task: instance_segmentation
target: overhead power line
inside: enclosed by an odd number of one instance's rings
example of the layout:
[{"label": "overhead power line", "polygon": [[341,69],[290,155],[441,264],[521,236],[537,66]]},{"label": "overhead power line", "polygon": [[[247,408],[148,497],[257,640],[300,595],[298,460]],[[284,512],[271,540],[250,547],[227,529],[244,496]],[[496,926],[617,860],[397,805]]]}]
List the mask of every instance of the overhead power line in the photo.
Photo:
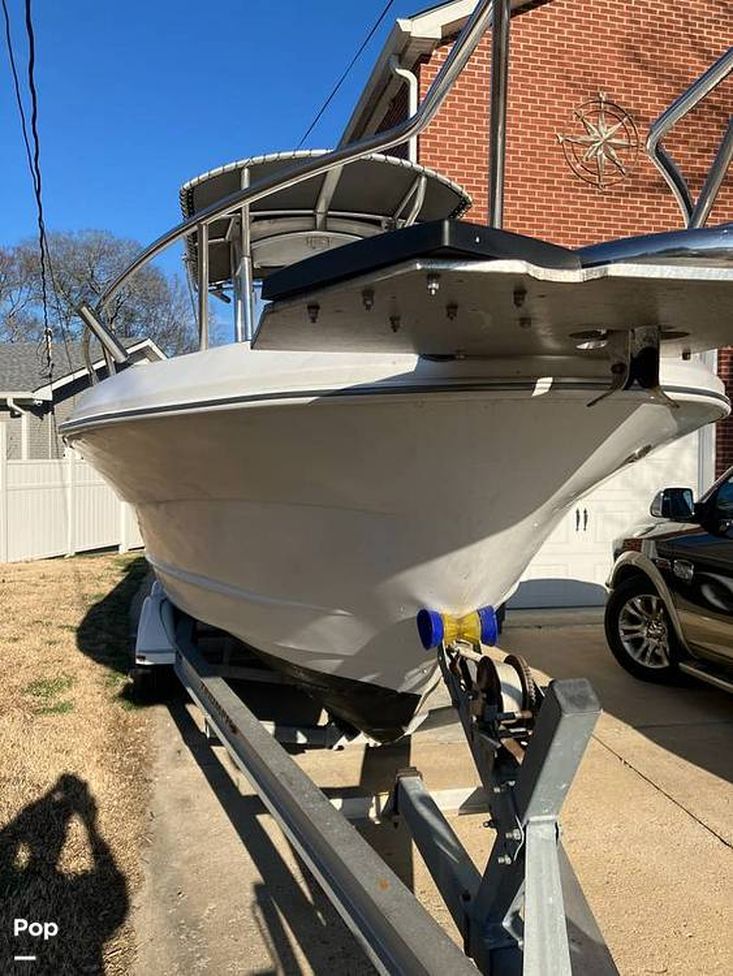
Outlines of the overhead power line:
[{"label": "overhead power line", "polygon": [[28,42],[28,85],[31,103],[31,130],[33,141],[33,149],[32,172],[37,214],[41,284],[45,348],[49,378],[51,381],[53,372],[52,343],[52,334],[49,323],[48,306],[47,262],[48,246],[44,217],[42,193],[42,179],[40,161],[40,142],[38,128],[38,99],[35,81],[35,38],[32,17],[31,0],[25,0],[25,23]]},{"label": "overhead power line", "polygon": [[[36,49],[31,0],[25,0],[25,24],[28,43],[28,86],[31,105],[31,119],[29,124],[23,99],[13,40],[7,0],[0,0],[4,16],[5,39],[12,77],[15,96],[21,125],[22,137],[36,204],[38,231],[38,243],[43,321],[43,334],[40,344],[45,362],[45,368],[50,381],[53,375],[52,332],[49,321],[48,304],[48,281],[50,277],[58,314],[60,305],[55,283],[45,223],[42,192],[42,175],[40,159],[40,141],[38,127],[38,95],[35,78]],[[70,367],[71,359],[65,327],[60,314],[59,321]]]},{"label": "overhead power line", "polygon": [[340,89],[345,80],[383,21],[395,1],[390,0],[386,4],[378,18],[371,28],[357,51],[329,94],[301,139],[297,148],[301,148],[303,144],[318,123],[331,102]]},{"label": "overhead power line", "polygon": [[[14,91],[21,124],[22,136],[35,199],[38,231],[38,244],[43,323],[43,333],[38,345],[38,352],[50,385],[53,380],[54,365],[52,344],[54,336],[50,325],[48,304],[49,294],[48,282],[50,278],[56,308],[58,325],[60,329],[70,370],[72,369],[72,359],[53,269],[45,224],[42,190],[43,186],[40,156],[40,140],[38,126],[38,95],[35,77],[36,48],[32,14],[31,0],[25,0],[25,23],[28,46],[28,63],[27,67],[28,87],[31,106],[31,117],[29,126],[23,98],[12,36],[10,16],[6,0],[0,0],[3,12],[6,44],[13,82]],[[56,426],[55,402],[51,397],[51,420],[55,430]]]},{"label": "overhead power line", "polygon": [[6,0],[2,0],[2,5],[4,20],[6,45],[12,74],[15,95],[21,123],[22,133],[28,165],[32,178],[35,182],[32,157],[24,106],[21,93],[19,77],[14,52],[11,30],[10,18]]}]

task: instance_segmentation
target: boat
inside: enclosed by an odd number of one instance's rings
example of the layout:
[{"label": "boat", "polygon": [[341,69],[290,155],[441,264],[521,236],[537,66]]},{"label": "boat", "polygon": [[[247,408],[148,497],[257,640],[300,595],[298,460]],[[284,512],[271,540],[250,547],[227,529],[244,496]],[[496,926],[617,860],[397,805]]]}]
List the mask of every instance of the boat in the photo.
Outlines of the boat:
[{"label": "boat", "polygon": [[[480,1],[416,115],[393,129],[323,154],[282,154],[241,160],[192,180],[181,191],[183,221],[148,247],[108,289],[98,309],[79,312],[106,352],[112,376],[92,387],[61,430],[69,444],[91,462],[137,512],[148,559],[170,602],[193,618],[229,632],[312,694],[337,721],[381,743],[395,740],[422,720],[438,677],[432,623],[479,618],[490,640],[494,610],[512,594],[526,566],[563,515],[590,489],[655,449],[728,414],[730,406],[721,382],[696,355],[730,341],[733,291],[733,227],[703,227],[574,250],[459,219],[470,201],[461,187],[418,165],[383,154],[428,124],[492,18],[490,0]],[[186,263],[198,289],[200,348],[196,352],[141,367],[126,365],[126,354],[103,321],[103,305],[139,267],[178,240],[186,240]],[[235,342],[209,349],[208,299],[231,294]],[[493,105],[492,127],[499,132],[502,106]]]}]

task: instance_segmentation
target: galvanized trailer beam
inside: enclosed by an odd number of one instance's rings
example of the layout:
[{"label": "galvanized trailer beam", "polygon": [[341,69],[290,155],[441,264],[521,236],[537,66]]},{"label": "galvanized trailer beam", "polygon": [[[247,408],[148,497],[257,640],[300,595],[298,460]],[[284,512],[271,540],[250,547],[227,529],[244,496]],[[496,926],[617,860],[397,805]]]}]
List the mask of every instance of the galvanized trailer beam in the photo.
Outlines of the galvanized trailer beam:
[{"label": "galvanized trailer beam", "polygon": [[590,976],[608,976],[617,972],[559,840],[557,817],[563,800],[575,774],[598,713],[597,701],[586,681],[558,682],[551,686],[540,711],[540,720],[523,763],[512,768],[513,780],[506,777],[498,763],[489,771],[482,755],[479,761],[489,791],[489,803],[497,836],[483,877],[413,768],[401,772],[396,780],[394,812],[403,818],[461,934],[466,952],[475,960],[480,971],[495,976],[568,976],[580,973]]},{"label": "galvanized trailer beam", "polygon": [[481,876],[477,868],[428,790],[424,786],[418,769],[404,770],[398,775],[395,794],[395,814],[403,817],[416,844],[464,941],[465,951],[470,951],[471,938],[470,925],[472,904],[480,887]]},{"label": "galvanized trailer beam", "polygon": [[553,682],[545,692],[535,718],[525,730],[523,716],[517,726],[491,708],[479,685],[450,663],[451,648],[440,648],[439,661],[481,778],[496,837],[484,874],[480,873],[415,768],[401,771],[386,815],[403,817],[464,941],[465,956],[344,817],[286,753],[265,724],[256,718],[227,684],[221,668],[206,661],[193,642],[192,622],[183,616],[176,629],[175,671],[205,717],[206,727],[222,742],[322,887],[379,972],[393,974],[476,973],[476,968],[487,976],[608,976],[618,973],[559,839],[558,816],[601,709],[587,680]]},{"label": "galvanized trailer beam", "polygon": [[546,691],[521,761],[509,738],[502,739],[484,718],[476,689],[464,688],[449,659],[450,649],[441,649],[439,660],[488,798],[496,839],[484,873],[478,884],[465,869],[465,852],[457,840],[446,839],[446,823],[435,828],[436,848],[415,819],[414,784],[399,779],[396,789],[396,805],[406,816],[415,840],[466,941],[466,949],[482,972],[497,976],[572,976],[613,976],[618,973],[561,843],[558,820],[561,806],[577,771],[601,709],[590,685],[585,679],[552,682]]},{"label": "galvanized trailer beam", "polygon": [[317,880],[380,973],[409,976],[449,973],[453,976],[475,976],[476,969],[370,846],[332,806],[330,802],[269,733],[220,676],[213,673],[192,643],[185,625],[177,632],[175,670],[193,700],[200,706],[212,728]]}]

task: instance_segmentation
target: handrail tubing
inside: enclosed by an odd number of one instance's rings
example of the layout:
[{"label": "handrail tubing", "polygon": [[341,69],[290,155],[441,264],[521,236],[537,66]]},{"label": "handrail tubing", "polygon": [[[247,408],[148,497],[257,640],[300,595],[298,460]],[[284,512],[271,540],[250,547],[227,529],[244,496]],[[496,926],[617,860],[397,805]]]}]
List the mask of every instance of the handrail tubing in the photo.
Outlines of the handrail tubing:
[{"label": "handrail tubing", "polygon": [[232,211],[252,204],[278,191],[288,189],[308,179],[322,175],[336,168],[356,161],[372,153],[387,150],[420,134],[430,123],[492,22],[494,4],[501,0],[478,0],[477,4],[416,112],[413,116],[385,131],[368,136],[323,155],[300,161],[227,196],[173,227],[141,251],[126,269],[116,277],[101,296],[97,307],[101,310],[137,271],[171,245]]},{"label": "handrail tubing", "polygon": [[[707,216],[714,200],[708,198],[719,189],[720,183],[711,182],[705,186],[696,205],[693,201],[687,182],[671,156],[660,143],[674,125],[690,111],[733,70],[733,47],[731,47],[657,118],[650,127],[646,142],[647,153],[669,186],[681,210],[687,226],[702,226],[699,222],[693,224],[693,214],[698,222],[702,214]],[[729,136],[721,145],[721,153],[730,152]]]}]

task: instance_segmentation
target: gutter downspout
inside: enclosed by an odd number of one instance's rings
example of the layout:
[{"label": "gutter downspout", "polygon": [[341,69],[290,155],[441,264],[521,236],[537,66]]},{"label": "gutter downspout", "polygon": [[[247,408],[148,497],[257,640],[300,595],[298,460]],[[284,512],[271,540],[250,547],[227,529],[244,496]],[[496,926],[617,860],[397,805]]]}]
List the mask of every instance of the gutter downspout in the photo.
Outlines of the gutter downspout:
[{"label": "gutter downspout", "polygon": [[[397,55],[391,55],[389,62],[389,66],[392,73],[407,82],[408,88],[408,117],[411,118],[416,114],[418,107],[418,80],[416,74],[412,71],[401,66]],[[418,163],[418,137],[415,135],[408,140],[408,158],[410,162]]]},{"label": "gutter downspout", "polygon": [[[319,230],[325,230],[328,210],[342,172],[343,167],[339,167],[326,174],[317,202],[315,210],[315,227]],[[398,55],[391,55],[389,63],[390,69],[393,74],[405,80],[408,84],[408,118],[414,117],[418,108],[418,79],[414,73],[400,66]],[[408,141],[408,161],[417,163],[417,136],[413,136]],[[346,145],[343,136],[339,144],[340,148]]]},{"label": "gutter downspout", "polygon": [[28,460],[28,419],[31,412],[26,408],[22,407],[16,402],[15,398],[8,396],[6,400],[7,405],[11,413],[14,412],[21,415],[21,460]]},{"label": "gutter downspout", "polygon": [[[326,219],[331,200],[338,184],[343,168],[339,167],[326,174],[315,209],[315,229],[326,230]],[[392,55],[389,62],[390,69],[393,74],[407,81],[409,90],[408,99],[408,118],[414,116],[418,107],[418,79],[414,73],[400,66],[398,56]],[[408,158],[410,162],[417,162],[417,136],[413,136],[408,141]],[[342,139],[338,146],[347,145]]]}]

